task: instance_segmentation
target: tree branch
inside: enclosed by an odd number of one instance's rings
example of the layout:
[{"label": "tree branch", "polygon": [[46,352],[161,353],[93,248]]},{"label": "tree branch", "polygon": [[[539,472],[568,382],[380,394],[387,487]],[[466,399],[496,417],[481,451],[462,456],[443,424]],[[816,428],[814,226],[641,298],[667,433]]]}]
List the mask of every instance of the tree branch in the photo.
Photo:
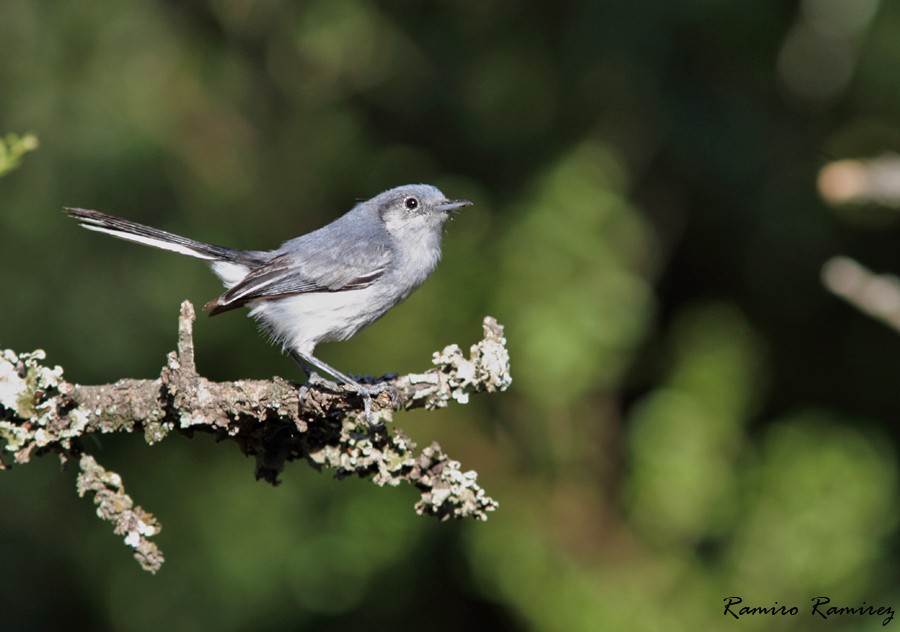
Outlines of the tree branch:
[{"label": "tree branch", "polygon": [[472,346],[468,358],[455,343],[434,354],[434,368],[420,374],[382,376],[367,383],[384,383],[391,386],[372,401],[376,424],[368,424],[359,395],[352,389],[319,384],[300,386],[281,379],[212,382],[196,373],[192,332],[195,310],[188,301],[181,305],[177,350],[169,354],[158,380],[124,379],[109,385],[87,386],[65,382],[62,368],[44,366],[45,352],[17,353],[11,350],[0,351],[0,440],[4,440],[6,454],[0,469],[29,462],[32,457],[51,453],[79,459],[78,494],[93,492],[98,516],[113,523],[143,568],[155,573],[164,557],[148,538],[159,532],[160,524],[126,495],[120,475],[103,469],[83,448],[81,439],[90,433],[142,432],[150,445],[174,432],[189,436],[199,430],[236,443],[244,453],[256,458],[256,477],[276,485],[286,462],[303,458],[316,469],[333,468],[338,479],[357,474],[380,486],[410,483],[422,492],[415,512],[443,519],[472,517],[483,521],[499,505],[478,486],[475,471],[465,472],[434,443],[416,455],[416,445],[401,431],[386,428],[396,410],[445,408],[452,399],[463,405],[472,393],[503,391],[510,385],[509,360],[502,328],[491,316],[483,320],[483,340]]}]

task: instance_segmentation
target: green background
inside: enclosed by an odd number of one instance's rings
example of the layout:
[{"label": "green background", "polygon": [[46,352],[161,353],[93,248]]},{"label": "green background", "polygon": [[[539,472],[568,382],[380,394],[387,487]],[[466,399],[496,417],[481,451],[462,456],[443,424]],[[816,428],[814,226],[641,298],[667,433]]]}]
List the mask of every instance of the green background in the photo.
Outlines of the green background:
[{"label": "green background", "polygon": [[[432,279],[405,304],[348,343],[322,346],[321,358],[355,374],[423,370],[444,344],[476,342],[485,313],[506,325],[514,379],[513,389],[443,411],[397,415],[395,422],[423,446],[437,439],[502,505],[487,523],[433,523],[414,514],[415,490],[336,480],[295,462],[276,489],[253,480],[253,464],[228,443],[174,437],[148,448],[139,436],[102,437],[90,449],[165,526],[157,540],[168,560],[156,577],[142,571],[74,487],[75,471],[48,457],[0,474],[0,628],[12,630],[451,630],[480,628],[502,630],[881,629],[882,617],[813,618],[810,599],[825,594],[837,605],[900,605],[897,494],[899,337],[825,291],[820,268],[831,255],[851,255],[878,272],[900,271],[899,218],[885,205],[830,209],[815,189],[819,170],[831,160],[900,150],[900,4],[886,0],[608,2],[215,0],[183,2],[5,0],[0,6],[0,132],[36,133],[42,146],[0,181],[0,345],[23,352],[42,347],[74,383],[99,384],[125,377],[155,377],[175,342],[177,307],[185,297],[200,305],[220,292],[218,281],[198,262],[87,233],[62,214],[64,205],[94,208],[222,245],[262,249],[322,225],[364,199],[395,185],[423,181],[475,202],[446,229],[444,259]],[[300,375],[238,312],[196,324],[198,369],[214,380]],[[723,598],[735,595],[749,605],[797,605],[798,616],[733,619],[723,615]]]}]

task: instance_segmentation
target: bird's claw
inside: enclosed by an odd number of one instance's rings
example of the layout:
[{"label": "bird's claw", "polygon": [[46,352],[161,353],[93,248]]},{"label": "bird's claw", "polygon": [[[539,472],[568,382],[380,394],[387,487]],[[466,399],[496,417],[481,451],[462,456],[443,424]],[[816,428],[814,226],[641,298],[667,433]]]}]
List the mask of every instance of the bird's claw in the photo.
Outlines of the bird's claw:
[{"label": "bird's claw", "polygon": [[324,378],[316,372],[312,372],[308,379],[308,386],[325,389],[335,392],[339,392],[344,388],[349,388],[357,392],[362,400],[365,417],[369,426],[374,428],[382,424],[376,422],[372,407],[373,399],[382,393],[386,392],[390,394],[392,406],[395,406],[398,400],[398,395],[395,387],[389,382],[380,382],[373,384],[366,384],[355,381],[345,385],[341,385],[336,382]]},{"label": "bird's claw", "polygon": [[371,428],[381,424],[375,423],[372,411],[372,400],[383,392],[387,392],[390,394],[392,405],[396,403],[398,396],[396,390],[392,384],[384,382],[380,382],[375,384],[357,384],[359,393],[363,400],[364,410],[367,422]]}]

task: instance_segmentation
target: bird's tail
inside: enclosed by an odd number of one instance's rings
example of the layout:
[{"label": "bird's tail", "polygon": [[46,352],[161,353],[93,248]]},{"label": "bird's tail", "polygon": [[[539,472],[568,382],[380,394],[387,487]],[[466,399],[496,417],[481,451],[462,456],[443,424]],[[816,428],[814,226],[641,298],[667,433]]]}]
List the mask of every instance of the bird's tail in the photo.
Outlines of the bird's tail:
[{"label": "bird's tail", "polygon": [[220,261],[240,263],[251,253],[201,242],[137,223],[132,221],[92,210],[72,208],[66,208],[66,213],[77,220],[81,226],[87,229],[111,235],[118,238],[213,262]]}]

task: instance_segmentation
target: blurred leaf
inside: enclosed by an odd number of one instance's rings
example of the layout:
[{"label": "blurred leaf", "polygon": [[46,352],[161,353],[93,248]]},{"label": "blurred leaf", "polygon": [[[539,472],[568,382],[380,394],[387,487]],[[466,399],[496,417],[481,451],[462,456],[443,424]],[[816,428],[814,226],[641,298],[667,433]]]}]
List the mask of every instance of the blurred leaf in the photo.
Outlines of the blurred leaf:
[{"label": "blurred leaf", "polygon": [[629,437],[632,460],[631,500],[632,518],[651,538],[690,544],[728,529],[737,510],[738,476],[741,455],[747,440],[744,428],[750,414],[757,405],[762,369],[762,344],[738,311],[726,305],[713,305],[688,310],[679,316],[669,337],[674,352],[669,373],[661,385],[637,404],[631,418]]},{"label": "blurred leaf", "polygon": [[776,423],[769,431],[755,467],[748,471],[744,488],[753,492],[741,500],[746,516],[736,527],[728,558],[730,569],[742,577],[742,583],[748,590],[785,595],[808,586],[820,591],[840,589],[846,599],[867,598],[856,581],[882,562],[883,540],[896,528],[898,516],[896,505],[888,500],[897,495],[895,456],[842,419],[819,412],[808,412]]},{"label": "blurred leaf", "polygon": [[635,346],[641,341],[653,307],[652,293],[646,278],[652,239],[645,223],[624,197],[624,174],[615,153],[594,143],[584,142],[548,169],[524,201],[518,220],[501,243],[502,266],[497,288],[521,393],[544,407],[565,406],[589,391],[613,387],[627,367]]},{"label": "blurred leaf", "polygon": [[5,175],[19,166],[23,155],[38,148],[39,144],[37,137],[32,134],[28,134],[21,136],[10,133],[4,139],[0,138],[0,176]]}]

